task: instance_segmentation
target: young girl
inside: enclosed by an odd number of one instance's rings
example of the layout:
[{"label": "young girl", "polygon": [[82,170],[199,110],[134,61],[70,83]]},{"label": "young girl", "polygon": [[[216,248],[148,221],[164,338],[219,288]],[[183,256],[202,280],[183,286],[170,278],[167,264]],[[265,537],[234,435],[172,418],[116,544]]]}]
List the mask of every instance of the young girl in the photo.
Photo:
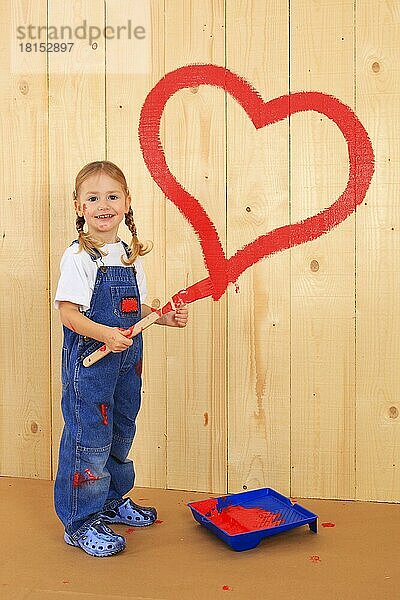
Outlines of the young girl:
[{"label": "young girl", "polygon": [[[54,491],[55,509],[65,528],[64,538],[67,544],[79,547],[92,556],[109,556],[125,549],[125,539],[109,528],[105,523],[119,523],[135,526],[152,525],[157,516],[155,508],[139,506],[124,496],[133,487],[135,474],[132,461],[127,458],[136,430],[136,417],[140,408],[141,394],[142,335],[129,339],[126,330],[152,311],[144,302],[146,295],[146,281],[140,257],[152,249],[138,241],[131,205],[131,198],[124,174],[116,165],[107,161],[89,163],[76,176],[74,196],[78,237],[65,251],[60,264],[61,273],[55,299],[55,307],[59,309],[64,335],[62,350],[62,409],[65,423],[60,444],[58,469]],[[185,327],[188,317],[187,307],[183,305],[160,318],[156,323],[174,327]],[[105,343],[112,352],[88,368],[82,365],[83,359]],[[116,236],[123,217],[133,237],[129,246]]]}]

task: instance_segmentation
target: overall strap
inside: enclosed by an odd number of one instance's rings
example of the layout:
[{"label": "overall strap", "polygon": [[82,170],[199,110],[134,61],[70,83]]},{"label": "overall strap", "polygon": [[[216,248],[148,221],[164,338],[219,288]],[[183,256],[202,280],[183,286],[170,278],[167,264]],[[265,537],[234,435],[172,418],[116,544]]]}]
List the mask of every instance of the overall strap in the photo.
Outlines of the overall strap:
[{"label": "overall strap", "polygon": [[102,254],[95,248],[94,247],[90,253],[89,251],[89,255],[92,260],[92,261],[97,262],[98,259],[102,259]]},{"label": "overall strap", "polygon": [[[93,248],[92,250],[93,251],[88,253],[91,259],[95,262],[99,259],[103,257],[102,256],[101,254],[97,249]],[[69,245],[71,246],[76,243],[78,243],[80,242],[76,239],[72,241],[73,242]]]},{"label": "overall strap", "polygon": [[[132,254],[132,250],[124,240],[120,240],[124,248],[128,259],[130,258]],[[132,264],[133,273],[136,275],[137,272],[134,264]]]},{"label": "overall strap", "polygon": [[130,258],[132,254],[132,250],[131,249],[128,245],[124,240],[120,240],[124,248],[128,259]]}]

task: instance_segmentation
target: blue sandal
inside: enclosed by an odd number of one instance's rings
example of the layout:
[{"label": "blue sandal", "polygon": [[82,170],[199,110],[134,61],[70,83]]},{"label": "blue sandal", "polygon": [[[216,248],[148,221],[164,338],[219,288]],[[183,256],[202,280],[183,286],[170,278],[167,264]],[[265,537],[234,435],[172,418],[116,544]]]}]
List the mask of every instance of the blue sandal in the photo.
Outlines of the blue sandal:
[{"label": "blue sandal", "polygon": [[102,513],[99,514],[99,518],[103,521],[109,523],[130,525],[136,527],[140,527],[152,525],[157,520],[157,512],[155,508],[151,507],[143,507],[136,504],[129,498],[124,499],[115,499],[107,503]]},{"label": "blue sandal", "polygon": [[94,522],[78,536],[74,540],[66,531],[64,534],[64,539],[67,544],[81,548],[87,553],[92,556],[99,557],[107,557],[118,553],[125,549],[125,540],[122,536],[118,535],[107,526],[99,519]]}]

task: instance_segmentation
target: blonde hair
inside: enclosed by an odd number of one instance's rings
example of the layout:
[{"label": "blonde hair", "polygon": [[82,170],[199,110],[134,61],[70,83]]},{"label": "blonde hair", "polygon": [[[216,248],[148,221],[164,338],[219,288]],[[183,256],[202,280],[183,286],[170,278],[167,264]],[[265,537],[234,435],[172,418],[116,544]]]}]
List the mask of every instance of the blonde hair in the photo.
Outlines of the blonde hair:
[{"label": "blonde hair", "polygon": [[[73,197],[76,202],[79,188],[87,178],[100,172],[104,172],[113,179],[119,182],[125,194],[128,195],[129,191],[125,177],[120,168],[113,163],[108,161],[94,161],[84,166],[77,175],[75,181],[75,188],[73,192]],[[152,242],[143,243],[139,241],[131,207],[130,206],[128,211],[125,215],[125,223],[132,234],[132,238],[129,247],[129,257],[125,258],[125,255],[121,259],[123,264],[127,266],[132,265],[138,256],[142,256],[151,251],[153,246]],[[87,232],[84,231],[85,217],[77,215],[76,222],[76,228],[78,233],[79,249],[84,250],[91,254],[95,254],[94,250],[98,250],[102,256],[108,254],[100,249],[104,246],[104,242],[96,239]]]}]

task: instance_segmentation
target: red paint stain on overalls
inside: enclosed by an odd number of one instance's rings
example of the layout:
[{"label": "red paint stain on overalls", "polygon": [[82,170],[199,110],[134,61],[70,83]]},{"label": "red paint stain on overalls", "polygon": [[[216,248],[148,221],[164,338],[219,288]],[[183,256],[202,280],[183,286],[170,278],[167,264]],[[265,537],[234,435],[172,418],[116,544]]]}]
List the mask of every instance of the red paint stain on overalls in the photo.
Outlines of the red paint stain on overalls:
[{"label": "red paint stain on overalls", "polygon": [[138,310],[138,302],[136,298],[134,297],[131,297],[127,298],[123,298],[121,301],[121,311],[126,313],[133,312]]},{"label": "red paint stain on overalls", "polygon": [[108,425],[108,416],[107,412],[108,408],[105,404],[100,404],[100,409],[102,417],[102,421],[104,425]]},{"label": "red paint stain on overalls", "polygon": [[83,475],[82,477],[77,471],[74,475],[73,480],[73,487],[75,488],[82,484]]},{"label": "red paint stain on overalls", "polygon": [[73,487],[75,488],[80,486],[91,481],[95,481],[100,479],[96,476],[92,474],[92,473],[89,469],[85,469],[84,472],[86,475],[81,474],[78,472],[75,473],[73,479]]},{"label": "red paint stain on overalls", "polygon": [[89,480],[97,480],[100,478],[95,476],[94,476],[89,469],[86,469],[84,470],[87,475]]},{"label": "red paint stain on overalls", "polygon": [[135,370],[139,378],[140,376],[141,378],[142,370],[142,359],[141,359],[136,363],[135,368]]}]

